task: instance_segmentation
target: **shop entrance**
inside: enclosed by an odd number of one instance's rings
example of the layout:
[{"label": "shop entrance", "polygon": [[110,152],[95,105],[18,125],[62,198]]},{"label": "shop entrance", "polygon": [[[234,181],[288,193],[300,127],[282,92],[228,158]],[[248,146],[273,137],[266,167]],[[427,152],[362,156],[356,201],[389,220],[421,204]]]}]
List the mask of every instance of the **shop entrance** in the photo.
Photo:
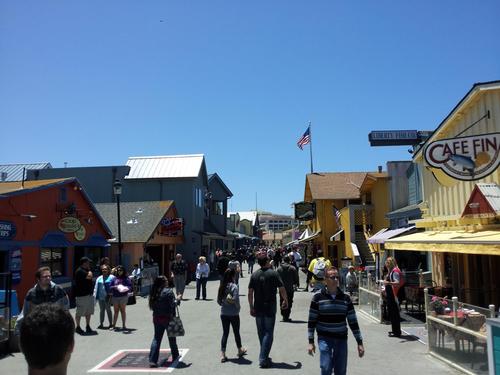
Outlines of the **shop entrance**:
[{"label": "shop entrance", "polygon": [[169,270],[166,267],[166,263],[168,263],[168,259],[165,255],[162,245],[148,245],[145,250],[149,257],[153,262],[153,263],[158,265],[160,275],[164,275],[165,274],[165,270]]},{"label": "shop entrance", "polygon": [[74,271],[79,267],[80,263],[80,259],[85,256],[92,260],[91,267],[92,272],[96,275],[100,275],[100,261],[102,257],[107,256],[105,250],[101,247],[93,247],[75,246],[74,250],[74,254],[73,271]]}]

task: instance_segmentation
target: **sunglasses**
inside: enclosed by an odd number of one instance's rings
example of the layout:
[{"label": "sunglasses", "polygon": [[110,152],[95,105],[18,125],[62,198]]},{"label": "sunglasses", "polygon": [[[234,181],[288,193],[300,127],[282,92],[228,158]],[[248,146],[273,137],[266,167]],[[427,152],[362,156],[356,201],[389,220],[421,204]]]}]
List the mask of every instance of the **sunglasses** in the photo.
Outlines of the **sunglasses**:
[{"label": "sunglasses", "polygon": [[339,276],[332,276],[327,278],[334,280],[339,280]]}]

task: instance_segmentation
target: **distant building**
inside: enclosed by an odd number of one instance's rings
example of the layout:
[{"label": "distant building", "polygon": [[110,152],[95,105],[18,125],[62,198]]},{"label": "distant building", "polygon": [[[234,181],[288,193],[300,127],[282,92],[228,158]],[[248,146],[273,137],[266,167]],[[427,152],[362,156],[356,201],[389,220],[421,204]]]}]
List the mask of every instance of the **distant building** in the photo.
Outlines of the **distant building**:
[{"label": "distant building", "polygon": [[16,164],[8,164],[0,165],[0,182],[11,182],[26,180],[27,170],[45,169],[52,168],[51,164],[47,162],[42,163],[38,163]]}]

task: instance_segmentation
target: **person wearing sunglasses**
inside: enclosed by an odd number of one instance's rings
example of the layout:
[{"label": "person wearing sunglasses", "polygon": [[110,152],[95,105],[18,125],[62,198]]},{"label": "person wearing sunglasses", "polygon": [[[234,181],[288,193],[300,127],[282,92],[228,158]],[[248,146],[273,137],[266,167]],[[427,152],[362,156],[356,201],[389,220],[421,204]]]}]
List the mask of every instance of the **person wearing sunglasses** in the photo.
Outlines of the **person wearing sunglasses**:
[{"label": "person wearing sunglasses", "polygon": [[316,348],[314,342],[314,333],[316,330],[318,337],[318,347],[320,354],[320,361],[321,375],[343,375],[347,373],[347,343],[348,331],[347,326],[348,324],[357,342],[358,354],[360,358],[364,356],[364,349],[362,337],[353,304],[349,296],[342,291],[339,287],[339,274],[337,268],[331,266],[325,268],[324,273],[318,273],[315,277],[320,280],[323,279],[325,285],[312,298],[309,311],[308,328],[308,334],[309,344],[308,351],[310,355],[314,355]]}]

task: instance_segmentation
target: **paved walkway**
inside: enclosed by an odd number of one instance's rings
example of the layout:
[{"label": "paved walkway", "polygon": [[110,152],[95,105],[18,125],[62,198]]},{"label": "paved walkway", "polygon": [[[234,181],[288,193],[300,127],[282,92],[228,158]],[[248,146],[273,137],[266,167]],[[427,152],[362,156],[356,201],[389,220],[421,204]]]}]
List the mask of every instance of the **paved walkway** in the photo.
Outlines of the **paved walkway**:
[{"label": "paved walkway", "polygon": [[[248,355],[241,360],[236,359],[236,349],[233,336],[229,337],[227,354],[230,360],[222,365],[219,359],[220,336],[222,331],[219,316],[219,307],[213,299],[217,294],[218,281],[208,281],[208,296],[210,300],[204,301],[194,301],[194,283],[187,287],[185,296],[188,300],[181,303],[181,314],[186,330],[186,336],[178,339],[179,347],[189,349],[179,368],[175,369],[173,373],[202,375],[215,374],[252,374],[264,372],[278,374],[319,374],[319,354],[312,357],[307,354],[307,314],[311,294],[306,292],[296,292],[292,315],[293,323],[280,322],[277,318],[274,344],[270,354],[277,367],[269,369],[258,369],[258,352],[259,348],[254,319],[250,317],[246,296],[249,277],[246,273],[244,278],[240,280],[242,299],[242,309],[240,317],[242,321],[241,334],[244,346],[248,348]],[[430,356],[426,352],[426,346],[410,337],[398,339],[387,337],[388,326],[378,324],[358,314],[366,351],[365,357],[361,359],[357,357],[355,341],[350,331],[349,336],[349,351],[348,374],[381,374],[394,371],[406,374],[458,374],[460,373]],[[120,349],[148,349],[152,339],[153,329],[146,299],[139,298],[137,305],[127,307],[128,319],[127,326],[136,330],[128,334],[120,332],[102,331],[96,336],[76,336],[76,345],[69,367],[69,375],[85,373]],[[28,373],[22,354],[17,353],[0,359],[0,374],[17,374]],[[95,314],[91,322],[94,328],[98,318]],[[169,342],[164,339],[163,349]]]}]

